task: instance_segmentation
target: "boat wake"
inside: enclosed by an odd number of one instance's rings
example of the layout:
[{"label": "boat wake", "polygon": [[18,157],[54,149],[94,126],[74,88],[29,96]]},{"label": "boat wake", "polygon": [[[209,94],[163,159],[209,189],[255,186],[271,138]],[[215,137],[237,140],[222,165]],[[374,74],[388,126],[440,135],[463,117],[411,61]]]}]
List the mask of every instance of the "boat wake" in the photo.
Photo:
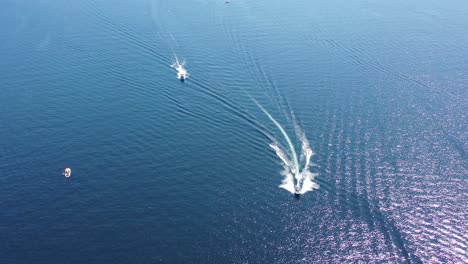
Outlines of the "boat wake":
[{"label": "boat wake", "polygon": [[296,187],[299,191],[299,194],[305,194],[305,193],[319,188],[319,185],[313,180],[319,175],[316,173],[311,173],[310,168],[316,164],[311,163],[311,159],[314,154],[310,146],[310,144],[303,131],[297,123],[293,117],[293,119],[295,132],[297,137],[301,143],[301,153],[298,158],[297,153],[291,139],[281,124],[264,108],[255,100],[252,98],[255,103],[267,116],[271,120],[281,133],[288,145],[288,149],[282,147],[278,140],[276,140],[272,135],[270,138],[273,142],[269,145],[275,152],[282,162],[283,169],[281,173],[284,178],[279,186],[293,194],[296,193]]},{"label": "boat wake", "polygon": [[175,54],[175,59],[176,61],[170,66],[173,68],[177,71],[177,77],[178,79],[183,80],[187,79],[189,76],[189,75],[185,67],[185,61],[181,61],[181,63],[176,55]]}]

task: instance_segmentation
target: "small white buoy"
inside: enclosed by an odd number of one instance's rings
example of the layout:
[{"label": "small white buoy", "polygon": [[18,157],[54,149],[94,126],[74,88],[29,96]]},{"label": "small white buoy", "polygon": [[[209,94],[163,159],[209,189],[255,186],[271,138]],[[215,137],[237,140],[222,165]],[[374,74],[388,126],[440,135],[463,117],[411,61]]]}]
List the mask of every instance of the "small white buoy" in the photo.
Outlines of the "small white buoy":
[{"label": "small white buoy", "polygon": [[70,168],[66,168],[64,171],[63,175],[67,178],[71,177],[71,169]]}]

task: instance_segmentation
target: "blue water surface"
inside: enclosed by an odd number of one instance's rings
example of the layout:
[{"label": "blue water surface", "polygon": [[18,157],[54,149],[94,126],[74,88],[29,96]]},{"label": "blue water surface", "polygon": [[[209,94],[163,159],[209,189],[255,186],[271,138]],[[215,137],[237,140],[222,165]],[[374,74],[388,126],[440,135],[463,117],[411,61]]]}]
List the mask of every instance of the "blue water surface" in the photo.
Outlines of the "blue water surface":
[{"label": "blue water surface", "polygon": [[[468,67],[468,2],[460,0],[332,1],[230,0],[152,0],[116,1],[1,0],[0,9],[0,263],[455,263],[467,263],[467,236]],[[260,110],[254,99],[282,125],[298,152],[302,141],[296,132],[302,130],[310,143],[318,188],[297,198],[280,187],[283,162],[269,145],[275,140],[284,147],[288,143],[278,127]],[[177,57],[184,61],[191,77],[180,83],[171,65]],[[66,180],[61,173],[66,166],[72,168],[72,177]]]}]

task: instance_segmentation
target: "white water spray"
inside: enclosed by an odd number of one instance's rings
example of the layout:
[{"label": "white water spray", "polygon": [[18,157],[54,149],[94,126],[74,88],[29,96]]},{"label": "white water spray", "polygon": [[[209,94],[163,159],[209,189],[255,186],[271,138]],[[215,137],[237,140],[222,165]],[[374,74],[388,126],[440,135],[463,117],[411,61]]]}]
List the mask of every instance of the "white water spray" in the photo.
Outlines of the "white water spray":
[{"label": "white water spray", "polygon": [[[296,121],[294,120],[294,125],[296,133],[298,137],[301,142],[301,160],[305,163],[304,167],[301,172],[302,180],[302,184],[301,193],[305,193],[314,189],[318,189],[319,185],[313,181],[317,177],[319,173],[313,173],[309,170],[311,166],[317,166],[311,162],[311,158],[314,154],[310,146],[310,144],[303,131]],[[294,115],[292,115],[293,119],[294,119]]]},{"label": "white water spray", "polygon": [[295,187],[299,187],[301,195],[314,189],[318,189],[319,185],[313,181],[317,174],[309,171],[310,167],[314,164],[310,162],[313,152],[310,147],[310,144],[304,133],[296,122],[293,123],[298,137],[301,142],[301,161],[305,164],[301,171],[299,161],[293,144],[290,138],[284,129],[278,121],[264,108],[255,100],[251,98],[257,105],[268,117],[275,125],[278,128],[288,144],[291,157],[281,148],[279,143],[275,141],[269,145],[276,153],[283,163],[283,170],[281,173],[284,177],[282,183],[279,187],[287,190],[293,194],[295,191]]},{"label": "white water spray", "polygon": [[180,62],[177,56],[175,54],[175,63],[171,65],[171,67],[177,70],[177,78],[180,79],[184,79],[188,78],[189,75],[185,67],[185,61]]}]

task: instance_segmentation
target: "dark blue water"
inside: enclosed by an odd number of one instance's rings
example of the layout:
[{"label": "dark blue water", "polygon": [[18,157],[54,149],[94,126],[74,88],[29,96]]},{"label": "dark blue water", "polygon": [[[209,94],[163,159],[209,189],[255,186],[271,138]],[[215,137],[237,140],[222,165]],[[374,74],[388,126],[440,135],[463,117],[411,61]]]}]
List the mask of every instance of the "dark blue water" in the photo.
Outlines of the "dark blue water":
[{"label": "dark blue water", "polygon": [[[116,1],[0,0],[0,263],[425,263],[467,263],[468,145],[468,2],[460,0],[326,1],[233,0],[228,4],[221,0],[154,0]],[[252,97],[281,124],[300,155],[301,143],[298,127],[304,132],[314,153],[310,171],[318,174],[314,181],[321,187],[296,199],[281,187],[283,164],[270,145],[275,139],[289,155],[288,142],[275,124],[259,109]],[[190,78],[181,83],[171,66],[176,56],[185,59]],[[61,173],[65,167],[72,167],[72,177],[66,180]]]}]

